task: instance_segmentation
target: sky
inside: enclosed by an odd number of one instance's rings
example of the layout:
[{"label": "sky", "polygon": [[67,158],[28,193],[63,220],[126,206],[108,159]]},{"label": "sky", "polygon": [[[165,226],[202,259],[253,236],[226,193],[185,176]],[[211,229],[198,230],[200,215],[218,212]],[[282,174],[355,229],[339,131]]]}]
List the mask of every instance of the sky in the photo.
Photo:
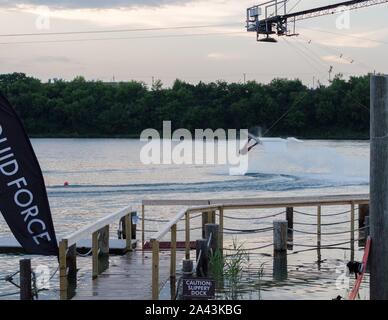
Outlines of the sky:
[{"label": "sky", "polygon": [[[89,1],[0,0],[0,73],[22,72],[45,81],[55,78],[70,80],[80,75],[90,80],[115,81],[138,80],[150,85],[153,79],[160,79],[166,86],[170,86],[176,78],[192,83],[216,81],[241,82],[251,80],[266,83],[275,78],[298,78],[311,87],[319,82],[327,83],[332,65],[332,74],[341,73],[346,77],[374,72],[388,73],[388,64],[386,60],[388,49],[388,3],[349,12],[349,22],[344,14],[333,15],[300,21],[296,25],[297,37],[280,37],[278,44],[256,42],[255,33],[247,33],[245,28],[246,8],[258,4],[255,0],[115,0],[108,1],[96,0]],[[288,0],[287,10],[291,12],[338,2],[333,0]],[[120,30],[120,32],[98,33],[60,34],[49,35],[44,33],[55,33],[101,31]],[[148,29],[139,32],[132,29]],[[169,29],[169,27],[192,27]],[[163,30],[148,30],[161,27]]]}]

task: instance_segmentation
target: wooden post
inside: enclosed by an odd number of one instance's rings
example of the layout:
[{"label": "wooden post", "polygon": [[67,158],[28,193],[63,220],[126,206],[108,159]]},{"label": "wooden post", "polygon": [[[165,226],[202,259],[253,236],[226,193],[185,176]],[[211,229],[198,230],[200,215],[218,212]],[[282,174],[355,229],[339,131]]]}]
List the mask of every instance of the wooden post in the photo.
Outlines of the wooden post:
[{"label": "wooden post", "polygon": [[287,251],[279,251],[274,253],[273,258],[273,279],[276,281],[283,281],[287,279],[288,275],[287,255]]},{"label": "wooden post", "polygon": [[142,205],[142,210],[141,208],[142,212],[142,249],[144,253],[145,239],[145,207],[146,206]]},{"label": "wooden post", "polygon": [[369,217],[369,205],[367,204],[363,204],[358,206],[359,207],[359,211],[358,220],[359,221],[358,225],[359,229],[363,228],[365,225],[365,219],[368,215]]},{"label": "wooden post", "polygon": [[294,208],[292,207],[287,207],[286,210],[286,219],[288,223],[287,241],[288,243],[287,247],[289,250],[293,250],[293,233],[294,223],[293,225],[294,219]]},{"label": "wooden post", "polygon": [[359,212],[358,217],[358,226],[359,230],[358,234],[359,240],[359,247],[363,247],[365,244],[367,236],[366,235],[366,219],[369,215],[369,206],[368,204],[358,205],[359,210],[357,211]]},{"label": "wooden post", "polygon": [[215,224],[206,224],[205,229],[205,233],[206,239],[208,242],[210,238],[210,242],[209,249],[211,252],[211,254],[214,254],[219,247],[219,225]]},{"label": "wooden post", "polygon": [[[189,259],[184,259],[182,262],[182,271],[183,275],[182,278],[185,279],[193,277],[193,261]],[[183,287],[180,291],[180,295],[179,300],[188,300],[188,298],[184,298],[183,295]]]},{"label": "wooden post", "polygon": [[182,268],[183,274],[185,277],[192,276],[193,270],[193,261],[189,259],[184,259],[182,262]]},{"label": "wooden post", "polygon": [[99,255],[98,253],[99,263],[98,274],[100,274],[109,268],[109,225],[107,225],[99,231],[100,236],[99,237]]},{"label": "wooden post", "polygon": [[208,223],[210,223],[215,224],[216,220],[216,212],[214,211],[209,211],[208,214]]},{"label": "wooden post", "polygon": [[208,257],[208,249],[207,244],[208,240],[204,239],[200,239],[196,241],[196,258],[197,264],[196,269],[196,273],[198,277],[207,277],[208,275],[208,262],[209,264]]},{"label": "wooden post", "polygon": [[124,218],[125,237],[126,243],[126,251],[133,251],[132,242],[132,226],[131,217],[128,215],[127,214]]},{"label": "wooden post", "polygon": [[286,210],[286,219],[288,223],[288,229],[293,229],[294,213],[294,208],[292,207],[287,207]]},{"label": "wooden post", "polygon": [[176,224],[171,227],[171,252],[170,271],[170,278],[175,280],[176,276],[176,263],[177,243],[177,226]]},{"label": "wooden post", "polygon": [[224,212],[223,208],[219,208],[219,247],[221,251],[221,253],[223,253],[224,245]]},{"label": "wooden post", "polygon": [[186,259],[190,259],[190,214],[188,210],[185,215],[185,257]]},{"label": "wooden post", "polygon": [[321,226],[322,218],[322,208],[323,207],[319,206],[317,208],[317,254],[318,270],[320,270],[322,258],[321,257],[321,248],[322,224]]},{"label": "wooden post", "polygon": [[274,248],[274,252],[282,252],[287,251],[287,230],[288,222],[285,220],[275,220],[273,223],[274,230],[273,231]]},{"label": "wooden post", "polygon": [[277,281],[284,281],[287,277],[287,249],[288,227],[288,220],[275,220],[273,223],[274,230],[273,231],[274,250],[273,261],[273,278]]},{"label": "wooden post", "polygon": [[69,271],[67,276],[68,282],[68,284],[72,287],[73,291],[74,291],[77,286],[77,247],[74,243],[69,249],[67,253],[67,264],[69,267]]},{"label": "wooden post", "polygon": [[350,241],[351,257],[351,261],[354,261],[354,257],[355,253],[354,248],[355,250],[355,242],[354,244],[355,236],[355,205],[353,201],[351,204],[351,213],[350,232],[351,230],[350,237]]},{"label": "wooden post", "polygon": [[92,234],[92,278],[94,279],[98,277],[99,261],[98,257],[99,253],[99,232],[97,231]]},{"label": "wooden post", "polygon": [[319,249],[321,246],[321,220],[322,210],[321,206],[318,206],[317,209],[317,245]]},{"label": "wooden post", "polygon": [[152,300],[158,300],[159,298],[159,241],[155,240],[151,240],[152,250]]},{"label": "wooden post", "polygon": [[137,222],[137,212],[131,212],[131,216],[130,214],[131,220],[130,219],[131,227],[131,238],[132,240],[136,240],[137,238],[137,224],[138,223],[134,223],[134,219]]},{"label": "wooden post", "polygon": [[32,281],[31,260],[29,259],[23,259],[19,261],[20,267],[20,300],[33,300],[32,291]]},{"label": "wooden post", "polygon": [[380,75],[371,75],[371,129],[370,138],[371,142],[370,169],[370,231],[372,242],[371,241],[370,264],[370,300],[388,300],[388,231],[388,186],[387,182],[388,176],[388,163],[387,159],[388,151],[388,76]]},{"label": "wooden post", "polygon": [[68,244],[67,240],[61,240],[59,244],[59,266],[60,288],[60,299],[63,300],[67,300],[68,298],[68,289],[67,268],[67,256]]},{"label": "wooden post", "polygon": [[207,212],[203,212],[202,215],[202,238],[205,238],[205,225],[210,223],[211,224],[215,224],[216,222],[216,212],[214,211],[211,211]]}]

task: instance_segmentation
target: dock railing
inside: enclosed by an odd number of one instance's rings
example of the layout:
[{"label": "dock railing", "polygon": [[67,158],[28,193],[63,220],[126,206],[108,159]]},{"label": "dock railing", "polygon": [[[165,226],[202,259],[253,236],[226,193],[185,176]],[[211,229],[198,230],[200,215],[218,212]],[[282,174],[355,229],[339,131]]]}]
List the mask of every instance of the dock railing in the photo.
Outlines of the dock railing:
[{"label": "dock railing", "polygon": [[[184,221],[185,244],[185,258],[190,260],[190,215],[194,213],[213,213],[218,211],[219,237],[220,248],[224,248],[223,244],[224,224],[224,212],[227,210],[240,210],[282,208],[289,209],[300,207],[316,207],[316,225],[317,247],[321,248],[322,226],[322,207],[327,206],[350,206],[350,243],[352,252],[354,252],[355,232],[355,205],[365,205],[369,204],[369,194],[360,194],[358,195],[311,196],[306,197],[257,198],[253,199],[217,200],[208,200],[192,201],[198,204],[207,202],[207,204],[188,208],[181,210],[176,216],[163,226],[161,230],[155,234],[151,236],[150,241],[152,249],[152,299],[156,301],[159,297],[159,283],[160,243],[163,238],[170,234],[171,240],[170,274],[171,282],[175,283],[177,266],[176,256],[177,252],[177,224]],[[143,246],[145,237],[144,233],[145,227],[145,205],[158,206],[181,205],[190,201],[156,200],[143,201],[142,208],[142,232]],[[289,223],[289,231],[290,229],[290,217],[286,209],[286,218]]]},{"label": "dock railing", "polygon": [[100,219],[93,223],[69,235],[62,238],[59,243],[59,262],[60,284],[60,299],[65,300],[71,298],[76,287],[77,281],[77,242],[86,239],[92,239],[92,247],[91,251],[92,259],[92,276],[94,280],[96,278],[109,267],[109,237],[110,225],[119,221],[124,217],[125,233],[126,235],[125,250],[132,251],[133,246],[132,239],[132,221],[131,216],[133,212],[132,207],[129,206],[117,212]]}]

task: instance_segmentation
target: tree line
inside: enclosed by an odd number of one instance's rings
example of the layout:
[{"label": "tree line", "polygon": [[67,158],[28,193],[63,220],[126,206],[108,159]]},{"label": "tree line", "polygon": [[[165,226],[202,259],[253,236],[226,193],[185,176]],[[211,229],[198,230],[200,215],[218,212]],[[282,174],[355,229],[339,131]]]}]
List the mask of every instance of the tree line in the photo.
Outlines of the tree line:
[{"label": "tree line", "polygon": [[177,79],[171,87],[165,89],[161,82],[157,80],[150,89],[144,83],[135,81],[115,83],[106,83],[99,81],[87,81],[82,77],[77,77],[71,81],[57,80],[45,82],[22,73],[0,74],[0,90],[10,101],[20,116],[30,136],[35,137],[138,137],[143,130],[149,128],[161,130],[163,120],[171,120],[173,129],[186,128],[193,132],[197,129],[214,129],[222,128],[245,129],[260,127],[267,136],[291,136],[306,138],[364,139],[369,138],[369,76],[350,77],[347,81],[338,75],[327,85],[320,85],[316,88],[308,88],[299,80],[275,79],[266,85],[252,81],[244,84],[220,81],[209,83],[190,84]]}]

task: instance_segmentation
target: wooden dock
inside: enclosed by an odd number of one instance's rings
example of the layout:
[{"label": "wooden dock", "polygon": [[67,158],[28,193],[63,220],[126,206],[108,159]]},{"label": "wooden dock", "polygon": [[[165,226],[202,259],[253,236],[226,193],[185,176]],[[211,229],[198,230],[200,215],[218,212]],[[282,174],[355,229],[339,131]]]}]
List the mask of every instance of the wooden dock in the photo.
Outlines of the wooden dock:
[{"label": "wooden dock", "polygon": [[[110,262],[110,267],[100,275],[97,279],[93,280],[89,277],[79,280],[78,286],[74,300],[150,300],[152,297],[152,280],[151,276],[152,270],[152,256],[151,252],[135,251],[122,256],[111,257]],[[159,269],[160,275],[159,288],[166,287],[161,291],[166,291],[166,295],[161,294],[161,299],[171,299],[170,288],[168,282],[170,274],[169,251],[165,251],[160,253],[160,262]],[[184,251],[178,252],[178,256],[183,259]]]},{"label": "wooden dock", "polygon": [[[126,300],[171,299],[176,289],[169,286],[169,279],[174,279],[173,286],[178,278],[177,271],[181,266],[180,260],[192,258],[193,240],[191,236],[191,218],[196,215],[202,216],[202,228],[204,224],[204,217],[219,224],[218,244],[223,248],[224,216],[224,211],[251,210],[277,208],[284,208],[287,227],[285,230],[293,230],[293,208],[304,207],[316,207],[316,246],[320,253],[322,234],[322,206],[348,206],[349,210],[343,213],[349,215],[349,244],[353,260],[354,253],[356,206],[362,207],[369,204],[369,194],[347,195],[245,199],[207,200],[194,202],[182,200],[175,202],[171,200],[149,200],[142,202],[142,221],[140,230],[142,234],[141,245],[133,251],[132,232],[135,223],[132,217],[137,216],[132,207],[128,207],[101,219],[61,239],[59,243],[59,255],[60,295],[61,299],[92,300]],[[169,206],[172,205],[186,205],[195,207],[187,207],[179,211],[172,219],[167,222],[147,241],[144,236],[146,218],[145,213],[145,206]],[[109,238],[110,225],[125,219],[124,231],[127,237],[121,244],[126,252],[120,256],[111,256],[111,247],[115,247],[115,240]],[[91,273],[81,277],[77,275],[77,254],[83,239],[90,239],[86,246],[91,249],[90,265]],[[184,241],[177,241],[177,230],[183,231]],[[178,229],[178,224],[182,224],[183,229]]]}]

